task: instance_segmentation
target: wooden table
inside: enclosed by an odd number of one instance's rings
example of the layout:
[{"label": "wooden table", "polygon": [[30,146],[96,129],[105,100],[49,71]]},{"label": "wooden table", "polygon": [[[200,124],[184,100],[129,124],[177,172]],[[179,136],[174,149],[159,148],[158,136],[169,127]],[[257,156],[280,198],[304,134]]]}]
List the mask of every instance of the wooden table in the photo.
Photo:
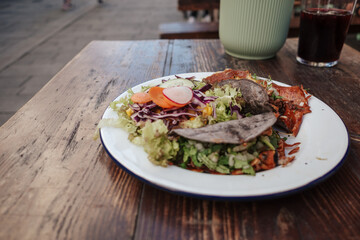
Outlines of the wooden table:
[{"label": "wooden table", "polygon": [[[0,129],[0,239],[327,239],[360,239],[360,89],[359,52],[345,45],[339,64],[333,68],[325,69],[308,67],[297,63],[295,59],[297,39],[289,39],[274,59],[259,61],[240,60],[225,54],[222,46],[218,40],[162,40],[140,41],[95,41],[90,43]],[[95,127],[109,103],[122,92],[133,86],[153,78],[177,73],[221,70],[228,67],[238,69],[246,69],[260,76],[270,76],[277,80],[294,85],[302,84],[337,112],[348,128],[351,144],[347,159],[339,171],[327,180],[313,188],[297,194],[277,199],[247,202],[237,202],[204,200],[175,195],[152,187],[141,182],[118,167],[106,153],[100,142],[92,139]]]}]

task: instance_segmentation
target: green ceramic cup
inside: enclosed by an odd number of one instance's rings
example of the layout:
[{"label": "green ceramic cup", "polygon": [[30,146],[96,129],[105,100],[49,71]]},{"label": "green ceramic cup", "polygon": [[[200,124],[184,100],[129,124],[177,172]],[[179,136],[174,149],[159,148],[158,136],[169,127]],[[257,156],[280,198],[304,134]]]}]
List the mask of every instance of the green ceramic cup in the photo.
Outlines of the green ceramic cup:
[{"label": "green ceramic cup", "polygon": [[225,50],[228,54],[238,58],[256,60],[266,59],[274,57],[284,44],[287,36],[293,8],[294,4],[294,0],[220,0],[219,36]]}]

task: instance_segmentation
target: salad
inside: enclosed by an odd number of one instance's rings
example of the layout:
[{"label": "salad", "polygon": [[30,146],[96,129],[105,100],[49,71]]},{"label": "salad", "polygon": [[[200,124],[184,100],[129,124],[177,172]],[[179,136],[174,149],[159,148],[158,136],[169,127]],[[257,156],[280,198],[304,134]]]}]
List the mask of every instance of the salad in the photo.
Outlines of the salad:
[{"label": "salad", "polygon": [[[280,137],[279,133],[274,129],[275,125],[284,125],[281,119],[288,116],[287,108],[294,108],[295,104],[293,98],[302,98],[303,94],[305,98],[298,103],[297,112],[302,111],[302,115],[296,114],[297,119],[310,111],[307,104],[307,93],[298,94],[287,94],[285,98],[281,96],[271,82],[260,80],[246,71],[231,70],[234,74],[229,76],[229,69],[199,81],[192,78],[186,78],[164,79],[159,85],[142,87],[141,91],[135,93],[130,89],[125,97],[111,103],[110,107],[118,114],[118,119],[102,119],[97,128],[108,126],[121,128],[128,132],[128,138],[132,143],[142,146],[148,155],[148,159],[154,164],[162,166],[175,165],[193,171],[216,174],[246,174],[253,175],[257,172],[271,169],[279,165],[286,165],[294,159],[291,155],[299,149],[299,143],[288,145],[285,138]],[[285,148],[294,148],[286,155]],[[293,133],[291,129],[285,128],[286,132]]]}]

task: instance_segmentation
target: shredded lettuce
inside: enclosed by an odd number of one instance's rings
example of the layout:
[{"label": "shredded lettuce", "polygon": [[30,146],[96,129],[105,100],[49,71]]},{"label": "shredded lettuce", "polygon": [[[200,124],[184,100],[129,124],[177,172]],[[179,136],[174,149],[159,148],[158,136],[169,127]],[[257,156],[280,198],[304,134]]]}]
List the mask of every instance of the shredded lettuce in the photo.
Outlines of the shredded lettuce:
[{"label": "shredded lettuce", "polygon": [[126,109],[125,105],[119,105],[120,101],[124,101],[126,100],[122,99],[119,101],[115,101],[110,104],[110,106],[113,110],[117,112],[118,118],[116,119],[111,118],[107,119],[106,118],[101,120],[100,121],[96,129],[96,131],[93,138],[96,139],[99,137],[99,129],[103,127],[110,127],[121,128],[125,130],[127,132],[131,134],[136,132],[138,128],[134,123],[130,117],[125,113]]},{"label": "shredded lettuce", "polygon": [[183,128],[197,128],[205,126],[205,124],[204,119],[200,116],[198,116],[193,119],[184,121],[179,124],[180,127]]},{"label": "shredded lettuce", "polygon": [[[241,170],[245,174],[251,175],[255,175],[255,171],[251,164],[254,159],[258,157],[258,153],[257,153],[255,148],[251,150],[251,153],[244,149],[240,152],[238,152],[239,148],[239,145],[229,144],[220,144],[199,142],[182,138],[179,139],[180,146],[179,155],[183,157],[174,161],[180,161],[179,165],[185,167],[191,161],[195,166],[200,168],[204,165],[209,169],[220,173],[227,174],[234,170]],[[260,141],[260,139],[258,139],[253,142]],[[264,148],[264,146],[259,146],[260,148]]]},{"label": "shredded lettuce", "polygon": [[167,135],[168,131],[167,127],[165,125],[162,120],[158,120],[153,122],[147,121],[144,127],[139,130],[140,134],[132,139],[133,143],[138,145],[143,146],[145,151],[148,155],[149,160],[156,165],[167,166],[167,160],[174,158],[179,150],[179,143],[175,140],[170,140]]},{"label": "shredded lettuce", "polygon": [[218,122],[222,122],[237,119],[237,115],[235,113],[231,114],[230,108],[230,104],[232,104],[239,107],[240,111],[242,107],[241,104],[241,96],[242,96],[241,92],[232,87],[228,85],[224,87],[220,88],[216,88],[209,90],[205,93],[208,96],[216,96],[217,98],[212,105],[215,106],[216,117],[209,116],[209,124],[213,124]]},{"label": "shredded lettuce", "polygon": [[211,90],[208,90],[205,94],[208,96],[227,97],[229,97],[233,98],[237,97],[241,97],[241,92],[236,89],[231,87],[230,85],[227,85],[221,88],[218,87]]},{"label": "shredded lettuce", "polygon": [[193,81],[194,85],[195,83],[195,88],[193,89],[200,89],[206,85],[206,83],[201,81]]}]

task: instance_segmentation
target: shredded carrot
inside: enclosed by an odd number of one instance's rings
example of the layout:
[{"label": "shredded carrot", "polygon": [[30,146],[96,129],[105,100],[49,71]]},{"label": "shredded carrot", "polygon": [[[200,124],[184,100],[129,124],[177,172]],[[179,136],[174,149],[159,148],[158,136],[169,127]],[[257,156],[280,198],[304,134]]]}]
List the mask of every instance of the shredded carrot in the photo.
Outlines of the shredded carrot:
[{"label": "shredded carrot", "polygon": [[289,152],[289,156],[290,155],[297,153],[300,149],[300,147],[297,147],[293,149]]},{"label": "shredded carrot", "polygon": [[237,169],[233,171],[232,170],[231,175],[243,175],[243,171],[241,169]]},{"label": "shredded carrot", "polygon": [[292,162],[295,158],[295,156],[291,156],[293,157],[285,157],[282,159],[281,160],[281,164],[283,167],[287,165],[288,163]]},{"label": "shredded carrot", "polygon": [[262,169],[266,170],[274,168],[276,166],[274,158],[275,154],[275,151],[270,150],[268,151],[264,151],[260,153],[258,157],[260,160],[262,164],[260,165]]},{"label": "shredded carrot", "polygon": [[297,142],[293,144],[288,144],[284,142],[284,146],[287,147],[293,147],[301,144],[299,143],[301,142]]}]

